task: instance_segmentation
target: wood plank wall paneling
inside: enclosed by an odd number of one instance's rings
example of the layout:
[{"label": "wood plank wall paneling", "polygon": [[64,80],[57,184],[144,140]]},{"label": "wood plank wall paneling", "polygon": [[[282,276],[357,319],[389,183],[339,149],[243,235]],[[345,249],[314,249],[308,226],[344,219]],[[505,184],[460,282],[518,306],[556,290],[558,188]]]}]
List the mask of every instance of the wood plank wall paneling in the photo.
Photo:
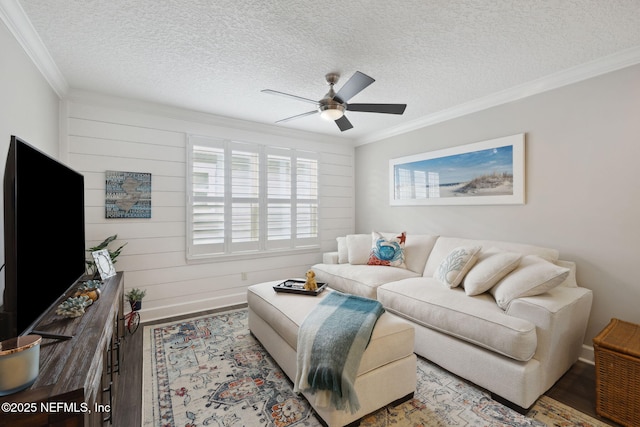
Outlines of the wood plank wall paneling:
[{"label": "wood plank wall paneling", "polygon": [[321,216],[323,220],[322,224],[324,231],[321,244],[324,251],[335,250],[336,244],[335,237],[351,233],[355,228],[355,202],[354,181],[355,177],[353,156],[342,153],[327,153],[323,156],[324,164],[320,184],[324,195],[321,200]]},{"label": "wood plank wall paneling", "polygon": [[[126,271],[125,290],[135,287],[147,289],[147,295],[143,303],[142,318],[146,321],[244,302],[247,286],[256,283],[293,277],[302,277],[309,267],[320,260],[322,252],[336,250],[336,237],[354,232],[354,147],[342,141],[310,136],[305,138],[296,133],[289,135],[262,129],[259,125],[241,129],[209,123],[200,116],[182,112],[168,116],[153,107],[130,109],[126,104],[93,102],[85,100],[68,101],[67,134],[68,157],[70,165],[85,176],[85,212],[87,247],[94,246],[110,235],[117,234],[119,239],[113,245],[128,242],[116,264],[116,269]],[[199,134],[316,151],[320,153],[320,182],[321,250],[314,252],[264,258],[210,262],[186,262],[186,142],[188,133]],[[105,170],[144,172],[152,173],[152,219],[105,219]]]}]

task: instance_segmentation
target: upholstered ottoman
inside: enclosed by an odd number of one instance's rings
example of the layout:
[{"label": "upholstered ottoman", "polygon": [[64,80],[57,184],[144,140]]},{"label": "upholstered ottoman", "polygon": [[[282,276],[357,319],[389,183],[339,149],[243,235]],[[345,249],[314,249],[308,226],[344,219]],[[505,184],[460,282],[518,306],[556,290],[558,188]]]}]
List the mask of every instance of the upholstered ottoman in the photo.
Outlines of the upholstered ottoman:
[{"label": "upholstered ottoman", "polygon": [[[414,330],[412,325],[397,316],[385,312],[379,318],[373,330],[371,340],[363,355],[355,383],[355,388],[361,408],[355,413],[317,405],[313,394],[303,393],[315,411],[329,427],[338,427],[347,425],[391,403],[399,403],[412,397],[416,386],[416,357],[413,352],[414,344]],[[327,289],[317,296],[313,296],[274,292],[273,286],[279,282],[268,282],[248,287],[247,295],[249,312],[249,329],[261,343],[291,380],[295,381],[297,365],[297,339],[299,327],[309,312],[332,290]]]}]

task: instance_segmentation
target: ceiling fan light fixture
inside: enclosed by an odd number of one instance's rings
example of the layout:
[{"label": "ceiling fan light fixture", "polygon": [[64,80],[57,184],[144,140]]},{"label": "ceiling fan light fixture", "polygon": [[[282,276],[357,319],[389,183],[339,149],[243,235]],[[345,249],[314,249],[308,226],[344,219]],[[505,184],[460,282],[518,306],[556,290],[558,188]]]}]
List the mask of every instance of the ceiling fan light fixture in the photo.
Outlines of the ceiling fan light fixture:
[{"label": "ceiling fan light fixture", "polygon": [[345,110],[344,106],[339,104],[333,105],[324,105],[319,108],[320,112],[320,116],[324,119],[330,121],[334,121],[340,119],[344,114],[344,110]]},{"label": "ceiling fan light fixture", "polygon": [[376,80],[358,71],[357,70],[340,89],[336,94],[334,87],[340,76],[338,73],[330,73],[324,76],[330,88],[323,98],[317,101],[311,99],[269,89],[262,90],[263,93],[267,93],[285,96],[302,101],[315,104],[316,110],[310,111],[283,119],[274,122],[279,123],[319,113],[323,120],[334,121],[338,128],[343,132],[352,128],[352,124],[345,115],[345,110],[372,113],[403,114],[407,104],[389,104],[373,103],[347,104],[348,101]]}]

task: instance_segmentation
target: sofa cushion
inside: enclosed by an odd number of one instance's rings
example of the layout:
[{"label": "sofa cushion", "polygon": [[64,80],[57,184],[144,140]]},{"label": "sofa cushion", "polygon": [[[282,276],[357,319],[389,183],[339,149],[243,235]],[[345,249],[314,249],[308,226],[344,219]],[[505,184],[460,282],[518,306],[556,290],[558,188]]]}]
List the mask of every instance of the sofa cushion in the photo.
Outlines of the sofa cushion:
[{"label": "sofa cushion", "polygon": [[578,287],[576,276],[576,266],[575,262],[563,260],[558,260],[554,263],[559,266],[564,267],[570,269],[569,274],[563,283],[558,286],[573,287]]},{"label": "sofa cushion", "polygon": [[367,264],[371,247],[371,234],[352,234],[346,236],[347,251],[349,264],[356,265],[360,265]]},{"label": "sofa cushion", "polygon": [[[405,263],[407,268],[417,273],[422,274],[424,270],[426,262],[438,238],[438,235],[427,235],[413,234],[409,233],[406,237],[405,246]],[[338,252],[339,264],[344,258],[345,262],[355,265],[367,263],[371,247],[371,235],[363,234],[351,234],[338,239]]]},{"label": "sofa cushion", "polygon": [[418,277],[385,284],[378,288],[378,299],[388,311],[416,323],[488,349],[519,361],[526,361],[532,358],[537,346],[536,326],[527,320],[511,316],[498,307],[489,293],[471,297],[467,296],[461,288],[450,289],[442,286],[435,278]]},{"label": "sofa cushion", "polygon": [[464,277],[471,268],[476,263],[481,246],[462,246],[454,249],[442,260],[438,267],[434,276],[437,280],[451,288],[457,287],[462,281]]},{"label": "sofa cushion", "polygon": [[520,253],[523,255],[536,255],[553,262],[557,261],[559,256],[559,251],[554,249],[525,244],[487,240],[479,240],[450,237],[444,237],[440,236],[437,240],[425,266],[423,276],[428,277],[433,277],[441,261],[456,247],[469,245],[474,246],[480,246],[487,249],[494,247],[502,250]]},{"label": "sofa cushion", "polygon": [[372,233],[372,243],[369,257],[367,265],[377,265],[404,268],[406,269],[404,249],[406,238],[406,232],[398,233],[385,234],[374,231]]},{"label": "sofa cushion", "polygon": [[316,274],[316,281],[327,283],[329,287],[344,292],[362,296],[374,299],[377,297],[377,288],[382,284],[406,278],[419,277],[419,273],[406,269],[383,266],[367,265],[335,264],[317,264],[310,267]]},{"label": "sofa cushion", "polygon": [[346,236],[340,236],[336,238],[337,242],[337,248],[338,258],[337,262],[341,264],[348,263],[348,251],[347,247]]},{"label": "sofa cushion", "polygon": [[405,245],[405,258],[406,268],[421,275],[424,270],[425,265],[430,254],[438,238],[438,235],[426,235],[409,233],[406,238]]},{"label": "sofa cushion", "polygon": [[569,275],[570,269],[558,266],[535,255],[530,255],[522,258],[518,267],[490,289],[490,293],[494,296],[496,302],[501,308],[506,310],[513,299],[517,298],[542,294],[564,282]]},{"label": "sofa cushion", "polygon": [[463,279],[463,287],[468,296],[478,295],[487,291],[499,281],[518,266],[522,257],[520,253],[502,251],[495,248],[487,250],[483,250],[479,253],[478,260],[475,264]]}]

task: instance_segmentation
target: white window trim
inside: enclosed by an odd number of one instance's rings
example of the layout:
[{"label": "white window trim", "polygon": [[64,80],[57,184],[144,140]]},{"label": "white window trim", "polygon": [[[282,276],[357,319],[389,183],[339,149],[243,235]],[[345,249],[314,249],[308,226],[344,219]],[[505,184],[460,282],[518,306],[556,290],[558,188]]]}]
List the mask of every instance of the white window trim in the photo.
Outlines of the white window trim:
[{"label": "white window trim", "polygon": [[[311,200],[317,204],[317,235],[313,238],[296,238],[296,217],[297,209],[292,209],[292,231],[291,244],[283,246],[276,240],[271,240],[276,243],[270,247],[266,234],[268,197],[266,189],[267,183],[267,174],[266,161],[268,153],[289,154],[292,160],[292,171],[295,171],[295,165],[298,158],[315,160],[319,163],[319,154],[311,151],[281,147],[263,144],[246,143],[250,146],[257,147],[260,159],[259,178],[260,189],[258,198],[260,208],[259,227],[260,231],[257,249],[233,252],[230,236],[230,229],[225,226],[225,239],[222,245],[223,251],[215,253],[195,253],[193,242],[193,145],[201,145],[210,146],[222,144],[225,148],[225,177],[230,177],[231,162],[227,161],[231,148],[236,144],[245,144],[237,140],[226,139],[196,135],[187,135],[186,194],[186,257],[189,262],[208,262],[218,260],[239,260],[263,257],[284,256],[293,254],[316,253],[320,251],[320,203],[319,170],[317,178],[317,191],[316,198]],[[293,207],[297,206],[298,199],[296,189],[296,183],[297,174],[293,173],[291,185],[291,196],[287,200]],[[225,178],[225,205],[231,200],[231,185],[229,180]],[[225,223],[229,224],[228,211],[225,211]]]}]

